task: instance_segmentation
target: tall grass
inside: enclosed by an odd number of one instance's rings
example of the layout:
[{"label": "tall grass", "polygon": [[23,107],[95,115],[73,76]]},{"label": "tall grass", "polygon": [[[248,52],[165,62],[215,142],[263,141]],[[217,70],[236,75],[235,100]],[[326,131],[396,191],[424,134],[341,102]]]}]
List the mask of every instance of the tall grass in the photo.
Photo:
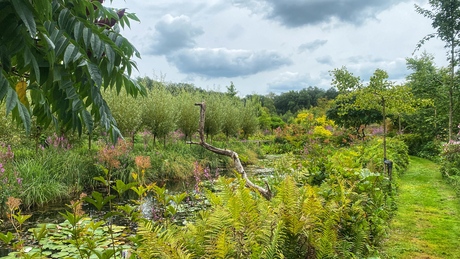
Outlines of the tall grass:
[{"label": "tall grass", "polygon": [[22,190],[19,196],[22,200],[25,206],[41,205],[68,197],[69,195],[68,189],[63,180],[62,177],[49,168],[49,161],[46,159],[39,159],[27,158],[16,163],[16,167],[22,180]]}]

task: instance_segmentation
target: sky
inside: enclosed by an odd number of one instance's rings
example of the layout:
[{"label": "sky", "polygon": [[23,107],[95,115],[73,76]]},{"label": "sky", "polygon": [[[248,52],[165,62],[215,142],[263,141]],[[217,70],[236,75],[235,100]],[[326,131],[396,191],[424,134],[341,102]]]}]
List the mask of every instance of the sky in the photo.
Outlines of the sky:
[{"label": "sky", "polygon": [[225,92],[232,81],[240,96],[252,94],[278,94],[292,90],[297,91],[311,86],[329,90],[332,81],[330,71],[344,66],[365,83],[377,68],[388,72],[390,80],[401,84],[410,73],[406,66],[406,58],[420,56],[424,51],[433,55],[437,66],[447,66],[445,45],[438,39],[433,39],[424,44],[422,48],[414,53],[417,43],[426,35],[435,32],[431,25],[431,21],[415,11],[415,3],[425,9],[431,9],[426,0],[113,0],[110,6],[117,8],[127,8],[127,12],[136,14],[140,22],[131,21],[131,28],[127,28],[121,32],[140,52],[142,59],[135,59],[138,69],[132,76],[147,76],[156,80],[177,83],[190,83],[200,88]]}]

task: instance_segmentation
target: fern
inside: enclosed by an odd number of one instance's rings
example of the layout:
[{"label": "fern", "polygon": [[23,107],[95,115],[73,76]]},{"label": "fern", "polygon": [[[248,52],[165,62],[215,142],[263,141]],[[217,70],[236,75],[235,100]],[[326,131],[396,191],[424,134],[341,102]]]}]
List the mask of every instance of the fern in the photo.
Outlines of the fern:
[{"label": "fern", "polygon": [[283,244],[282,240],[286,237],[284,234],[283,229],[283,225],[282,221],[278,221],[274,225],[264,241],[265,245],[265,247],[262,252],[260,258],[272,259],[277,258],[283,258],[281,247]]},{"label": "fern", "polygon": [[137,250],[138,255],[142,258],[164,258],[185,259],[192,258],[192,254],[189,252],[187,250],[177,237],[180,230],[174,227],[164,228],[161,226],[153,226],[153,224],[147,223],[141,225],[139,232],[144,238],[142,243]]}]

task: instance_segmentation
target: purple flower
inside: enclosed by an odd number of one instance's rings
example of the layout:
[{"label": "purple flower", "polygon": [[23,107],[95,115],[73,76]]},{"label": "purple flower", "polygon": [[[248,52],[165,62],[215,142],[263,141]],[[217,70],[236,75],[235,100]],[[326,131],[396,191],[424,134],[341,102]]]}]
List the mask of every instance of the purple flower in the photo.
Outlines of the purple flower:
[{"label": "purple flower", "polygon": [[24,179],[20,178],[16,178],[18,185],[22,185],[22,180]]}]

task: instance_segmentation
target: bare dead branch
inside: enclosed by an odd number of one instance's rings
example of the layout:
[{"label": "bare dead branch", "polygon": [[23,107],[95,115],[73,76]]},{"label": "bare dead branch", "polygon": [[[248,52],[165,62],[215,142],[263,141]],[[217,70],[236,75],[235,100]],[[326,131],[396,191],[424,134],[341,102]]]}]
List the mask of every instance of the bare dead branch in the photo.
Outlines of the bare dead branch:
[{"label": "bare dead branch", "polygon": [[237,153],[231,150],[218,148],[213,146],[209,144],[205,141],[204,127],[205,121],[205,116],[206,106],[204,102],[201,103],[195,103],[196,106],[200,106],[200,114],[199,129],[198,129],[200,137],[200,142],[188,142],[188,144],[192,144],[199,145],[212,152],[222,155],[227,156],[232,158],[235,166],[236,171],[240,174],[245,181],[247,187],[258,192],[265,198],[269,200],[273,197],[270,187],[266,181],[266,188],[261,187],[255,184],[249,179],[241,162]]}]

